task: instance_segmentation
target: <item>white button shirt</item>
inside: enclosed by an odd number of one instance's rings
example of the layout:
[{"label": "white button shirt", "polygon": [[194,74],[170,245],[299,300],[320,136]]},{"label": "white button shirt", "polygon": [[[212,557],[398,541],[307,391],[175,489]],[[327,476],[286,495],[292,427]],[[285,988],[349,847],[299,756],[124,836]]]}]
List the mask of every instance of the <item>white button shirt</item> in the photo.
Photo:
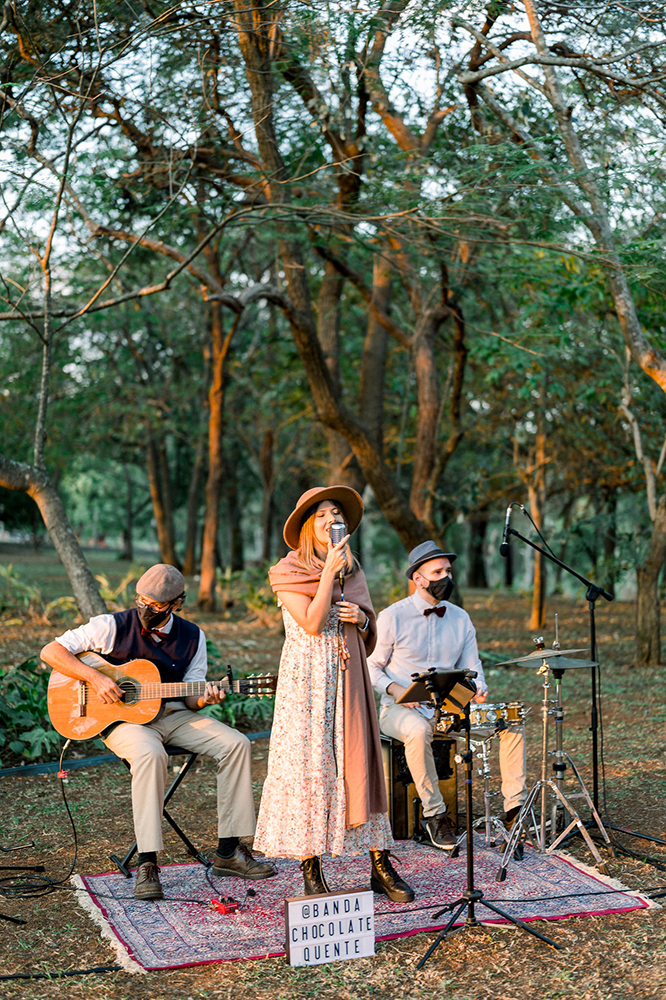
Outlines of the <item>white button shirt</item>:
[{"label": "white button shirt", "polygon": [[[434,607],[416,592],[409,597],[386,608],[377,617],[377,644],[368,660],[368,667],[373,687],[381,696],[381,706],[391,706],[396,700],[386,692],[388,687],[394,681],[406,689],[412,682],[412,673],[422,673],[433,668],[440,670],[466,669],[476,671],[475,683],[480,694],[488,690],[478,652],[475,629],[467,612],[450,602],[439,602],[436,607],[446,607],[446,613],[442,618],[434,614],[424,615],[424,611]],[[416,709],[427,718],[433,718],[434,708],[423,703]]]}]

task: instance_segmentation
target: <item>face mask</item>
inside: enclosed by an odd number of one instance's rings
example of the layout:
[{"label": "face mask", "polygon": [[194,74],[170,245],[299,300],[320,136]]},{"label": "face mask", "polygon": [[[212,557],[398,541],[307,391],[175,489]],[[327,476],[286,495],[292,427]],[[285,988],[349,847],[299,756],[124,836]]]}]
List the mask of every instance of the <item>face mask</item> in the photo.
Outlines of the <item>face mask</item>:
[{"label": "face mask", "polygon": [[450,576],[447,575],[440,579],[431,581],[425,589],[437,602],[448,600],[454,586],[454,582]]},{"label": "face mask", "polygon": [[171,612],[169,608],[167,611],[157,611],[149,607],[138,607],[137,611],[140,623],[145,629],[150,630],[155,629],[158,625],[165,624],[168,619]]}]

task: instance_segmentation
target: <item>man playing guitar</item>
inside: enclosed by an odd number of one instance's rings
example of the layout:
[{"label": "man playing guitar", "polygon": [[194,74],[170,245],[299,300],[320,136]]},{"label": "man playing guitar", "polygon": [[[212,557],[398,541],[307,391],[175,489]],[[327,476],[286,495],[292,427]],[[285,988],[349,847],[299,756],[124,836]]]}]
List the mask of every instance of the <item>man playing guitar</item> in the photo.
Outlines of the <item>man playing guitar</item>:
[{"label": "man playing guitar", "polygon": [[[162,809],[167,776],[167,756],[163,745],[170,743],[215,759],[217,766],[218,847],[213,860],[212,874],[252,879],[268,878],[276,873],[270,864],[256,860],[239,839],[254,834],[255,818],[251,780],[251,744],[244,735],[218,721],[195,713],[207,706],[219,703],[226,695],[217,685],[207,683],[202,696],[166,700],[163,713],[145,725],[122,721],[109,726],[101,735],[107,747],[131,765],[133,818],[138,854],[135,894],[136,899],[163,899],[156,853],[162,849]],[[87,624],[63,633],[43,648],[40,657],[58,673],[86,683],[104,704],[118,703],[124,692],[113,679],[76,657],[91,650],[102,655],[109,663],[118,665],[137,658],[154,662],[164,683],[205,682],[207,669],[206,641],[202,629],[176,614],[184,602],[185,579],[175,567],[159,563],[146,571],[137,582],[136,608],[93,617]]]}]

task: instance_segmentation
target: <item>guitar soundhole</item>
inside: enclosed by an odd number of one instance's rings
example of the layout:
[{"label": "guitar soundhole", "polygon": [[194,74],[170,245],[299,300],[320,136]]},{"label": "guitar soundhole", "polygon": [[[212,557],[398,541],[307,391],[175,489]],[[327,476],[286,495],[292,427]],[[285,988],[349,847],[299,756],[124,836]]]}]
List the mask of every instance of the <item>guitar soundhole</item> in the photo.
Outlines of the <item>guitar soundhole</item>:
[{"label": "guitar soundhole", "polygon": [[122,698],[123,704],[132,704],[138,702],[138,686],[130,681],[119,683],[119,685],[124,693]]}]

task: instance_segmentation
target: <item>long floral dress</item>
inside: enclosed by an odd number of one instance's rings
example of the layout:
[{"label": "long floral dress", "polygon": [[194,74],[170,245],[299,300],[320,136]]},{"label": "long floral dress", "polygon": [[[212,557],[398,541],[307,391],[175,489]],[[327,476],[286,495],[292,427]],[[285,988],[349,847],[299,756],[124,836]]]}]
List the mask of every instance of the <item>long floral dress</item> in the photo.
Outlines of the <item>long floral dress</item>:
[{"label": "long floral dress", "polygon": [[285,632],[270,745],[267,777],[263,789],[253,848],[270,857],[304,858],[327,853],[334,855],[357,855],[372,849],[392,849],[393,843],[388,816],[384,813],[373,814],[368,822],[350,829],[345,826],[344,740],[342,679],[339,665],[338,607],[331,607],[322,634],[312,636],[296,622],[286,608],[282,607]]}]

